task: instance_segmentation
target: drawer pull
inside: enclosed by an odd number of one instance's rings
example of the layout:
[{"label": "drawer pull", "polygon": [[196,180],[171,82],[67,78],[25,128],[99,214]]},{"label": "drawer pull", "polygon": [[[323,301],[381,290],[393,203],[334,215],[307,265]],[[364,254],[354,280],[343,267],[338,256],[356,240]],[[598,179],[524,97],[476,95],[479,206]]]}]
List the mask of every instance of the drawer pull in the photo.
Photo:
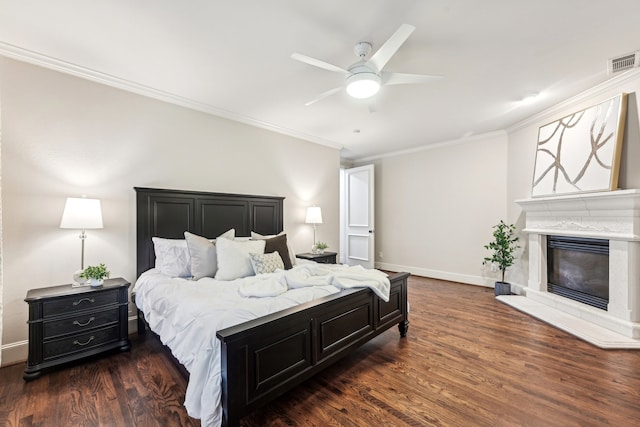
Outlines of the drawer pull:
[{"label": "drawer pull", "polygon": [[82,303],[83,302],[88,301],[86,302],[94,303],[95,301],[95,299],[93,298],[83,298],[81,299],[73,302],[73,306],[76,306]]},{"label": "drawer pull", "polygon": [[87,345],[94,340],[94,336],[91,336],[86,342],[82,343],[77,340],[74,340],[73,343],[75,345],[81,346],[85,346]]},{"label": "drawer pull", "polygon": [[95,320],[95,317],[90,317],[87,322],[83,323],[79,322],[78,320],[74,320],[73,323],[75,325],[83,327],[88,325]]}]

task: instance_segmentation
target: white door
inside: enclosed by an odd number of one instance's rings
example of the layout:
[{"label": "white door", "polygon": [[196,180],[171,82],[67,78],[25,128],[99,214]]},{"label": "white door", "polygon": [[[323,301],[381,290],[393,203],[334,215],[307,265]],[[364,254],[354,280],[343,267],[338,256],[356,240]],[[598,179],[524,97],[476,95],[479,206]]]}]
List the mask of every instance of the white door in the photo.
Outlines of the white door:
[{"label": "white door", "polygon": [[361,265],[366,268],[375,268],[374,225],[374,164],[344,170],[343,188],[344,194],[343,202],[344,206],[343,212],[344,218],[344,232],[341,245],[345,253],[344,262],[349,265]]}]

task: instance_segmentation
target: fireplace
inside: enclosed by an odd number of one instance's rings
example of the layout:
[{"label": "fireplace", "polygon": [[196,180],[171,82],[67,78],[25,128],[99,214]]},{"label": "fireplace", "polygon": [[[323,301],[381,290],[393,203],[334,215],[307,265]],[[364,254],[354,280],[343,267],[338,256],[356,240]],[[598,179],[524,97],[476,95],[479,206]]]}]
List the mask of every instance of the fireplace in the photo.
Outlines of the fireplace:
[{"label": "fireplace", "polygon": [[609,298],[609,241],[605,239],[599,239],[565,236],[549,235],[547,239],[547,291],[603,310],[607,309]]},{"label": "fireplace", "polygon": [[[497,297],[501,300],[599,346],[607,348],[640,348],[640,190],[632,189],[517,200],[525,215],[526,249],[528,253],[528,280],[524,283],[512,283],[512,288],[520,295]],[[567,270],[573,275],[574,279],[567,279]]]}]

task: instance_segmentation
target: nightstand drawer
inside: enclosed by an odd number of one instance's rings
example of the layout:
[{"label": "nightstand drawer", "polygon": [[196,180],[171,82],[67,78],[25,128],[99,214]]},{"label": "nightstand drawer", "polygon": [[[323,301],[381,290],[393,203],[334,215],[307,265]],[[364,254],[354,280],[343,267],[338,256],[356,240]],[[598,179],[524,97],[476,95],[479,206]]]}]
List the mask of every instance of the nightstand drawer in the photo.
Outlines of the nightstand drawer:
[{"label": "nightstand drawer", "polygon": [[117,307],[111,309],[83,314],[79,314],[64,319],[60,319],[53,321],[44,321],[44,340],[69,333],[80,333],[86,330],[105,326],[119,321],[119,310]]},{"label": "nightstand drawer", "polygon": [[118,341],[119,337],[119,326],[117,324],[107,328],[99,329],[84,333],[71,336],[67,338],[45,342],[44,345],[44,360],[82,351],[83,352],[89,349],[103,345],[110,342]]},{"label": "nightstand drawer", "polygon": [[118,303],[118,294],[117,289],[103,292],[96,292],[88,294],[81,294],[70,297],[59,298],[50,300],[43,303],[43,318],[85,310],[94,310],[102,306]]}]

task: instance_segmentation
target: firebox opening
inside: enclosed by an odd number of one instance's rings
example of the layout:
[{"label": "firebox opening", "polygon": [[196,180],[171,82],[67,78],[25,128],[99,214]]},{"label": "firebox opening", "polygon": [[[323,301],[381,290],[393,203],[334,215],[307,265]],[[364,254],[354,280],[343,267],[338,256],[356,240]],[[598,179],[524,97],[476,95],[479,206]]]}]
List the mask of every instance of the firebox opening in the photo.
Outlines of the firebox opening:
[{"label": "firebox opening", "polygon": [[549,235],[547,239],[547,273],[548,281],[547,288],[548,292],[563,296],[607,311],[609,296],[609,240],[587,238]]}]

